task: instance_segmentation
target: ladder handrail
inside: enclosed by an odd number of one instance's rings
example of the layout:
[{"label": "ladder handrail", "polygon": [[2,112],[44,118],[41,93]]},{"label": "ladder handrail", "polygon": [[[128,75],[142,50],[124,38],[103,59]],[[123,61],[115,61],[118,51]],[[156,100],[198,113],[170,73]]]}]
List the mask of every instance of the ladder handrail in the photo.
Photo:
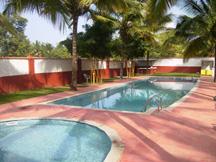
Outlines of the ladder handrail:
[{"label": "ladder handrail", "polygon": [[143,108],[143,112],[145,112],[147,109],[147,107],[152,100],[156,97],[158,97],[158,99],[156,103],[158,106],[158,110],[159,112],[162,108],[162,98],[160,94],[156,94],[152,96],[148,98],[148,99],[145,103]]}]

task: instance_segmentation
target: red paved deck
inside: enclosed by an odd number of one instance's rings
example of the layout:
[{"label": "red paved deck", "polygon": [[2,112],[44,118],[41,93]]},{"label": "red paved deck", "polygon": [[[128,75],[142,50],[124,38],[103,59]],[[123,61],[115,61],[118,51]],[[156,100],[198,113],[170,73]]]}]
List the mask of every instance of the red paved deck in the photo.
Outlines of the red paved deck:
[{"label": "red paved deck", "polygon": [[[122,139],[125,146],[123,154],[120,161],[123,162],[198,162],[216,162],[216,102],[212,100],[212,96],[216,96],[216,84],[212,82],[207,78],[202,78],[198,87],[186,100],[171,111],[156,112],[151,115],[105,111],[97,110],[76,109],[60,106],[52,106],[42,105],[28,106],[20,108],[16,108],[17,104],[0,106],[0,119],[34,117],[57,118],[61,117],[71,119],[75,118],[81,120],[89,120],[104,124],[116,130]],[[29,104],[34,102],[33,100],[39,101],[40,102],[49,99],[61,96],[67,96],[69,92],[63,93],[52,96],[27,100]],[[92,88],[81,89],[81,91],[96,89],[100,87],[94,87]],[[109,86],[109,84],[105,84],[103,86]]]}]

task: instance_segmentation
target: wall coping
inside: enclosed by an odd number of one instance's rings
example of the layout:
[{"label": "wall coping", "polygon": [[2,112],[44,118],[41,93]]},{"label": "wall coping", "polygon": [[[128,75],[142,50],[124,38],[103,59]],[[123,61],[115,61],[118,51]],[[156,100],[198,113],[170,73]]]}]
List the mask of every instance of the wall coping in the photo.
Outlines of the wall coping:
[{"label": "wall coping", "polygon": [[[38,57],[4,57],[0,56],[0,60],[7,59],[9,60],[14,59],[25,59],[27,60],[31,58],[31,59],[35,59],[35,60],[39,59],[50,60],[71,60],[71,58],[54,58]],[[167,58],[151,58],[148,60],[153,61],[158,60],[173,59],[178,59],[180,60],[185,58],[173,57],[168,58],[170,57]],[[210,60],[214,60],[214,57],[193,57],[188,59],[195,59]],[[138,58],[134,59],[134,61],[144,61],[147,59],[145,58]],[[110,59],[109,61],[114,62],[123,62],[119,60],[114,60]],[[82,60],[88,60],[88,58],[79,58]],[[106,59],[102,59],[100,60],[99,58],[99,61],[107,61]]]}]

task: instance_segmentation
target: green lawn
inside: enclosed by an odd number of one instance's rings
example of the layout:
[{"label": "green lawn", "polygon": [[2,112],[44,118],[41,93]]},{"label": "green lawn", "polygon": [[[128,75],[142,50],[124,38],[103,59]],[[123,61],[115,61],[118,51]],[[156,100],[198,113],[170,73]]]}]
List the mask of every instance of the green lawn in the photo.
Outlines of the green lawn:
[{"label": "green lawn", "polygon": [[107,83],[112,82],[119,79],[118,77],[113,77],[115,78],[103,79],[103,83]]},{"label": "green lawn", "polygon": [[41,96],[54,93],[63,92],[70,89],[68,88],[70,87],[59,87],[55,88],[44,88],[32,90],[21,91],[19,92],[8,94],[0,94],[0,104],[1,104],[17,101],[24,99],[40,96]]},{"label": "green lawn", "polygon": [[155,73],[157,74],[152,74],[152,76],[166,76],[181,77],[200,77],[200,74],[194,73]]}]

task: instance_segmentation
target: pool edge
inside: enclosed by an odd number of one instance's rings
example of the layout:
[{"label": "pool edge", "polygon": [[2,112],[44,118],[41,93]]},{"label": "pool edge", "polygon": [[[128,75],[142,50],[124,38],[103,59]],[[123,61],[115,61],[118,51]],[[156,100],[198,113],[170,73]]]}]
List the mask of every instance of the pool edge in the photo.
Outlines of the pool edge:
[{"label": "pool edge", "polygon": [[192,93],[196,91],[201,81],[200,79],[197,79],[197,81],[193,88],[184,96],[169,106],[164,109],[161,110],[164,111],[171,111],[181,104],[182,103],[190,96],[191,96]]}]

